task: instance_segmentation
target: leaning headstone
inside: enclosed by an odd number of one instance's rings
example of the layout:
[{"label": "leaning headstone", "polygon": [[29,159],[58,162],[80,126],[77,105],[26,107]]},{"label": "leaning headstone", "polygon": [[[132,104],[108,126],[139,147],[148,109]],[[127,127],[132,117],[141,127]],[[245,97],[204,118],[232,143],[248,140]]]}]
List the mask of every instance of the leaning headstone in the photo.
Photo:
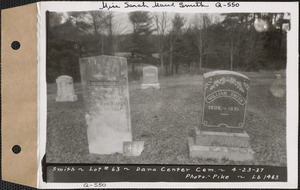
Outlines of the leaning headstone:
[{"label": "leaning headstone", "polygon": [[158,81],[158,68],[154,66],[148,66],[143,68],[143,82],[141,86],[141,89],[146,89],[150,88],[159,89],[160,87],[160,85]]},{"label": "leaning headstone", "polygon": [[77,101],[77,95],[74,94],[74,88],[73,81],[72,77],[64,75],[62,76],[61,76],[56,79],[57,87],[57,94],[56,101],[59,102],[64,102],[69,101],[74,102],[72,101]]},{"label": "leaning headstone", "polygon": [[196,128],[196,133],[194,138],[190,137],[189,140],[189,145],[190,157],[214,158],[219,159],[225,158],[236,161],[253,160],[254,158],[254,153],[250,146],[249,135],[244,131],[246,110],[248,95],[250,79],[244,75],[236,72],[228,71],[215,71],[204,74],[204,97],[202,117],[202,122],[200,128]]},{"label": "leaning headstone", "polygon": [[109,56],[97,56],[95,57],[89,57],[80,59],[80,71],[82,83],[85,106],[85,111],[86,117],[89,152],[96,154],[104,154],[123,153],[123,142],[132,141],[131,124],[130,115],[128,83],[127,68],[127,62],[125,58]]}]

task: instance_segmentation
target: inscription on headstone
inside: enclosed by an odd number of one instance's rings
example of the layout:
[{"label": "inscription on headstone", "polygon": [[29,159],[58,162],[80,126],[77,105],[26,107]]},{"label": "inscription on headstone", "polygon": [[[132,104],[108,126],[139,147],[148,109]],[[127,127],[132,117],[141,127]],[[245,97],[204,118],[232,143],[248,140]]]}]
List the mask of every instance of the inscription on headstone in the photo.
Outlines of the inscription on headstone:
[{"label": "inscription on headstone", "polygon": [[132,141],[129,99],[128,85],[127,66],[127,62],[125,58],[109,56],[98,56],[96,57],[80,58],[80,69],[83,91],[85,106],[86,122],[88,127],[87,130],[89,149],[90,153],[101,154],[123,153],[123,142],[128,141]]},{"label": "inscription on headstone", "polygon": [[143,89],[150,88],[158,88],[156,89],[160,88],[160,86],[158,82],[158,68],[154,66],[148,66],[143,68],[143,83],[141,88]]},{"label": "inscription on headstone", "polygon": [[240,128],[244,127],[245,116],[249,86],[250,79],[244,75],[235,72],[229,71],[215,71],[204,74],[204,108],[202,120],[202,125],[209,127],[216,127],[225,126],[231,128]]},{"label": "inscription on headstone", "polygon": [[73,78],[69,76],[65,75],[61,76],[56,79],[57,87],[57,94],[56,101],[58,102],[73,101],[77,101],[77,95],[74,94]]},{"label": "inscription on headstone", "polygon": [[236,72],[228,71],[215,71],[204,74],[204,90],[203,111],[201,127],[195,129],[195,136],[188,139],[190,157],[212,158],[219,159],[227,158],[228,159],[237,161],[254,160],[254,153],[250,146],[249,135],[244,131],[247,100],[249,88],[250,79],[244,75]]}]

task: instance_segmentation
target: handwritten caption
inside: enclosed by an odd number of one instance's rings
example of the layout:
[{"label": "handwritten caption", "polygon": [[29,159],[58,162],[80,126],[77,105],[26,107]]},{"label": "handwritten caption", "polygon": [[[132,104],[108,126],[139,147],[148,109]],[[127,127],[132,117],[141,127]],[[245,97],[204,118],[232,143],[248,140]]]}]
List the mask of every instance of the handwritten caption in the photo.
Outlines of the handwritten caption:
[{"label": "handwritten caption", "polygon": [[148,166],[144,165],[138,166],[107,165],[107,166],[102,165],[100,166],[51,166],[47,167],[47,176],[52,176],[47,179],[50,182],[80,182],[84,183],[83,187],[106,187],[106,182],[115,182],[119,181],[136,182],[153,182],[162,180],[168,182],[243,182],[286,181],[287,179],[286,167],[258,166]]},{"label": "handwritten caption", "polygon": [[236,8],[240,6],[240,3],[234,2],[217,2],[213,4],[205,3],[200,1],[192,2],[159,2],[153,1],[155,2],[124,2],[123,4],[111,2],[101,2],[99,8],[101,10],[107,10],[125,8],[172,8],[170,7],[179,8],[207,8],[213,6],[213,7],[222,8]]}]

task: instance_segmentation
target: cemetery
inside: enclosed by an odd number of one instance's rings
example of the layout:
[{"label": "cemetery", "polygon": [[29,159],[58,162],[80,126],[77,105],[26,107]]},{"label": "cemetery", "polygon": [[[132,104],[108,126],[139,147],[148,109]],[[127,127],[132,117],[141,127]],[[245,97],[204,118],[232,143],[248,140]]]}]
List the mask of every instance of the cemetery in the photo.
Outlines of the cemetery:
[{"label": "cemetery", "polygon": [[[80,36],[85,40],[80,43],[75,41],[55,42],[56,35],[63,35],[55,22],[50,20],[49,45],[49,60],[47,64],[47,155],[46,159],[48,163],[99,163],[142,164],[245,165],[263,165],[286,166],[286,96],[285,45],[272,66],[268,57],[262,57],[259,47],[249,55],[241,51],[253,46],[244,38],[245,47],[240,44],[234,44],[241,48],[240,52],[230,55],[225,46],[221,46],[217,41],[209,42],[201,48],[208,48],[207,44],[212,43],[209,47],[215,50],[214,54],[209,55],[203,52],[195,53],[200,44],[193,44],[196,38],[191,30],[209,30],[216,35],[220,35],[214,27],[223,27],[226,19],[231,21],[236,16],[228,14],[220,25],[211,23],[205,28],[183,28],[184,18],[176,13],[173,22],[183,22],[168,34],[149,34],[156,43],[158,53],[151,48],[146,51],[151,45],[151,40],[145,41],[140,48],[132,36],[146,40],[145,36],[136,33],[119,35],[114,41],[99,40],[97,45],[93,44],[94,36],[90,42],[88,36]],[[73,53],[57,55],[56,47],[60,45]],[[257,35],[258,45],[261,41],[269,43],[264,36],[249,30],[249,34]],[[161,41],[165,35],[169,41],[169,50],[164,49]],[[129,18],[140,16],[147,13],[129,13]],[[113,47],[106,44],[117,43],[119,52],[113,51]],[[277,52],[266,48],[271,52],[264,54],[270,57]],[[58,19],[60,14],[52,13],[52,18]],[[81,15],[95,16],[95,14],[87,12]],[[69,13],[73,18],[81,14]],[[142,26],[151,22],[146,18]],[[123,44],[128,44],[135,48],[127,47]],[[202,15],[201,20],[209,19]],[[121,50],[131,49],[130,53]],[[153,18],[160,19],[157,14]],[[176,33],[178,29],[182,34]],[[151,53],[159,56],[151,56]],[[223,52],[219,51],[220,46]]]},{"label": "cemetery", "polygon": [[[285,99],[274,97],[269,90],[270,84],[274,81],[274,77],[273,73],[265,72],[267,73],[249,73],[251,81],[244,127],[244,129],[248,135],[241,135],[233,140],[225,143],[244,145],[250,144],[252,149],[255,153],[255,157],[247,161],[231,160],[225,158],[205,158],[189,156],[189,152],[188,137],[196,138],[198,129],[201,125],[201,119],[203,104],[203,76],[188,76],[174,77],[172,81],[165,77],[160,80],[161,86],[161,90],[142,90],[139,84],[129,82],[130,113],[131,121],[132,141],[144,141],[144,148],[142,152],[139,156],[127,157],[120,153],[116,153],[108,155],[89,154],[88,134],[85,114],[84,109],[84,93],[80,82],[74,84],[75,91],[78,97],[78,101],[74,102],[64,102],[59,104],[55,102],[57,88],[55,84],[48,84],[48,124],[47,122],[48,138],[52,140],[47,142],[47,161],[59,163],[67,162],[76,163],[132,163],[137,164],[141,163],[150,164],[245,164],[268,165],[286,165],[286,151],[285,136],[286,132],[285,125]],[[119,140],[116,133],[112,141],[116,142]],[[112,150],[106,143],[102,147]],[[101,133],[93,135],[101,137]],[[107,120],[113,119],[106,115]],[[224,138],[219,140],[227,141]],[[280,73],[284,74],[284,70]],[[243,138],[247,139],[245,142]]]}]

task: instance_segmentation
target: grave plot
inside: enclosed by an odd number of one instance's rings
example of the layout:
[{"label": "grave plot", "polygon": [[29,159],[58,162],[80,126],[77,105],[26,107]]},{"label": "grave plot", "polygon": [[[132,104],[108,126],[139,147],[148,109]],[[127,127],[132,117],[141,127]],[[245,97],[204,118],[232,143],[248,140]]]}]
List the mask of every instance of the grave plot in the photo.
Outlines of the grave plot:
[{"label": "grave plot", "polygon": [[[271,93],[269,89],[274,80],[279,80],[274,78],[274,74],[270,73],[243,72],[243,75],[249,76],[251,80],[247,101],[245,120],[237,120],[233,122],[244,121],[243,129],[250,137],[236,136],[234,141],[226,141],[222,138],[225,144],[233,143],[248,146],[248,144],[242,138],[248,138],[251,147],[255,154],[254,159],[241,161],[231,160],[225,157],[221,159],[213,158],[190,157],[187,138],[190,136],[196,137],[195,128],[202,130],[201,126],[204,106],[204,94],[203,77],[199,75],[193,75],[166,77],[161,77],[160,82],[161,86],[160,90],[140,90],[140,84],[133,82],[129,82],[129,91],[132,139],[139,142],[144,141],[144,148],[139,156],[129,158],[121,153],[114,153],[109,155],[89,154],[86,118],[85,120],[85,106],[81,82],[74,84],[75,92],[78,97],[78,101],[74,102],[69,102],[55,103],[55,99],[57,91],[56,84],[49,83],[47,87],[48,98],[47,129],[47,162],[58,163],[112,163],[135,164],[217,164],[260,165],[286,166],[286,103],[284,98],[277,98]],[[140,143],[135,144],[126,144],[126,153],[131,150],[140,150]],[[211,131],[216,132],[212,129],[220,129],[226,126],[220,126],[218,127],[208,127]],[[231,133],[235,130],[241,130],[238,128],[229,128]],[[222,113],[216,110],[215,113]],[[200,141],[209,141],[197,139]]]},{"label": "grave plot", "polygon": [[246,110],[248,100],[248,95],[250,79],[246,76],[236,72],[228,71],[214,71],[204,74],[204,95],[203,102],[202,123],[196,131],[195,139],[189,137],[189,149],[190,157],[210,158],[223,159],[223,158],[237,161],[252,160],[254,159],[254,152],[251,148],[249,140],[249,135],[244,131]]}]

